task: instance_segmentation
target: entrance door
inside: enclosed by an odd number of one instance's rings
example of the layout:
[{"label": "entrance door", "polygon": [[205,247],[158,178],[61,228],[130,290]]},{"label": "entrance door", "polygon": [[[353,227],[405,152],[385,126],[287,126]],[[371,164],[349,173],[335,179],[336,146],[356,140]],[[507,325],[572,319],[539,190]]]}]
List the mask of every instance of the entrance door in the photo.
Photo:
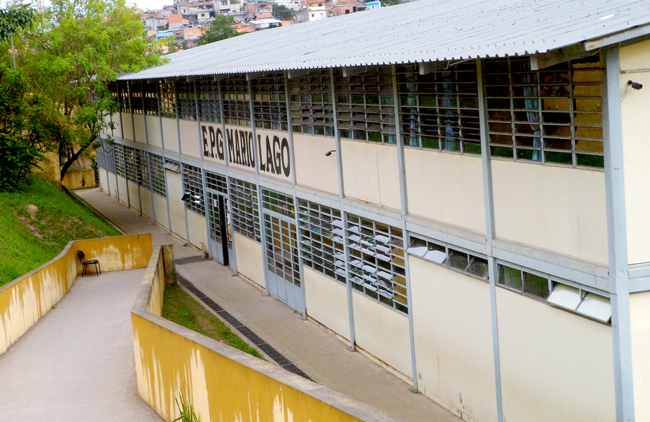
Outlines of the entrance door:
[{"label": "entrance door", "polygon": [[269,293],[299,312],[304,312],[305,308],[304,299],[301,288],[297,237],[295,224],[265,213],[264,218],[266,237],[267,259],[267,277]]},{"label": "entrance door", "polygon": [[210,239],[209,246],[211,258],[216,261],[226,266],[230,264],[230,258],[232,255],[232,247],[231,230],[228,220],[227,198],[219,194],[207,191],[208,207],[207,211],[210,223]]}]

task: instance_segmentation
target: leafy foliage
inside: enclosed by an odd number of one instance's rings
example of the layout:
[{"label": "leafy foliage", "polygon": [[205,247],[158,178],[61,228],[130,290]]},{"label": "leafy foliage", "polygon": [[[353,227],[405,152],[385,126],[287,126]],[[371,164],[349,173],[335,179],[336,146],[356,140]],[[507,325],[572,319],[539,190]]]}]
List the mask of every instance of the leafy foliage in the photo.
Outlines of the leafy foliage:
[{"label": "leafy foliage", "polygon": [[35,18],[35,10],[27,7],[17,7],[9,9],[0,9],[0,41],[7,39],[12,35],[13,35],[21,28],[30,28]]},{"label": "leafy foliage", "polygon": [[174,399],[179,410],[179,416],[171,422],[200,422],[200,418],[196,413],[192,405],[187,402],[184,397],[182,391],[179,391],[179,397]]},{"label": "leafy foliage", "polygon": [[273,16],[279,19],[284,21],[291,20],[295,17],[296,13],[293,9],[280,4],[273,4]]},{"label": "leafy foliage", "polygon": [[204,45],[218,41],[234,37],[240,35],[242,35],[233,28],[234,22],[233,16],[219,15],[211,22],[209,28],[198,40],[198,45]]}]

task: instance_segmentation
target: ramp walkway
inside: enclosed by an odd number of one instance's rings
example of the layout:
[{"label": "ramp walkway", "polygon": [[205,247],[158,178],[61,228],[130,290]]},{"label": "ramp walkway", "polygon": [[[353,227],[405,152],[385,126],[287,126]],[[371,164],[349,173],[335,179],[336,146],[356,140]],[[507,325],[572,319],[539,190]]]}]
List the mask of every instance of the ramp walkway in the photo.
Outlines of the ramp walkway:
[{"label": "ramp walkway", "polygon": [[213,261],[201,259],[198,251],[191,247],[183,246],[185,242],[172,235],[164,228],[155,224],[97,188],[75,191],[83,200],[128,234],[151,233],[154,246],[173,243],[178,274],[193,284],[201,293],[217,304],[280,353],[315,382],[381,410],[403,421],[461,422],[459,418],[421,394],[412,393],[408,384],[359,353],[351,352],[345,344],[314,324],[304,320],[290,308],[233,274],[231,270]]},{"label": "ramp walkway", "polygon": [[79,421],[107,422],[118,421],[161,422],[161,418],[140,399],[137,392],[130,311],[138,293],[145,269],[103,273],[99,276],[78,277],[67,295],[0,358],[0,419],[8,421],[36,422]]}]

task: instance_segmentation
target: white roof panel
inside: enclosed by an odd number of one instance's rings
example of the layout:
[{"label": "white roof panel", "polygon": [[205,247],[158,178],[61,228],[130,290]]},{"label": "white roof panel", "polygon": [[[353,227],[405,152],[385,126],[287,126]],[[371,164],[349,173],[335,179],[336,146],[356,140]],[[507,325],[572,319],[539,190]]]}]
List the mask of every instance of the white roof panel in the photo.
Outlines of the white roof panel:
[{"label": "white roof panel", "polygon": [[650,0],[421,0],[412,3],[361,12],[251,33],[169,55],[169,63],[134,74],[123,75],[120,79],[151,79],[175,77],[353,66],[362,66],[466,59],[541,53],[645,25],[650,24]]}]

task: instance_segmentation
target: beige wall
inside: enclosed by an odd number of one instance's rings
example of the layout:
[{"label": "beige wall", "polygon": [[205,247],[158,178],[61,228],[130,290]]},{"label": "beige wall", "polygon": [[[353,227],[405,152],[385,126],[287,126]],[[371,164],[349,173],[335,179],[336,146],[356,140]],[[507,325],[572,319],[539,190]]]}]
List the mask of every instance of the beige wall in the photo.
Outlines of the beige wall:
[{"label": "beige wall", "polygon": [[120,112],[116,113],[112,116],[112,121],[114,125],[114,128],[112,132],[112,136],[117,138],[121,138],[121,129]]},{"label": "beige wall", "polygon": [[141,191],[141,197],[142,203],[141,205],[142,209],[142,214],[147,217],[153,219],[151,192],[143,187],[139,190]]},{"label": "beige wall", "polygon": [[[650,225],[647,220],[647,211],[650,206],[650,168],[645,159],[650,153],[650,100],[650,73],[646,71],[641,73],[621,74],[622,101],[621,105],[623,130],[626,206],[628,251],[628,260],[630,264],[650,262]],[[650,68],[650,40],[620,48],[620,66],[622,71],[646,69]],[[633,90],[627,86],[628,79],[644,84],[644,90]]]},{"label": "beige wall", "polygon": [[135,209],[139,211],[140,209],[140,198],[138,190],[138,184],[133,182],[129,181],[128,180],[128,185],[130,197],[130,206]]},{"label": "beige wall", "polygon": [[182,179],[180,174],[166,170],[167,178],[167,193],[170,207],[172,231],[180,236],[184,239],[186,239],[186,234],[185,215],[184,204],[181,200],[183,194],[182,183]]},{"label": "beige wall", "polygon": [[161,136],[160,121],[158,116],[145,116],[147,132],[148,140],[150,145],[162,149],[162,141]]},{"label": "beige wall", "polygon": [[409,213],[413,214],[480,232],[485,234],[485,211],[483,186],[482,163],[481,157],[447,153],[409,148],[405,148],[404,152],[408,203]]},{"label": "beige wall", "polygon": [[630,310],[632,337],[632,356],[633,370],[635,411],[636,421],[650,421],[650,387],[649,383],[650,377],[650,292],[644,292],[630,295]]},{"label": "beige wall", "polygon": [[[70,170],[66,172],[62,181],[62,184],[69,189],[73,190],[85,188],[92,188],[96,187],[95,175],[93,169],[89,169],[85,170]],[[101,174],[101,168],[100,171]]]},{"label": "beige wall", "polygon": [[342,151],[343,173],[345,195],[365,201],[395,209],[401,209],[398,163],[396,146],[354,141],[341,140]]},{"label": "beige wall", "polygon": [[176,119],[162,117],[162,127],[164,139],[164,144],[165,150],[172,151],[178,153],[178,127]]},{"label": "beige wall", "polygon": [[496,233],[497,237],[607,265],[608,258],[605,181],[603,172],[500,160],[492,160],[492,166]]},{"label": "beige wall", "polygon": [[334,138],[322,136],[307,135],[296,133],[293,136],[295,156],[295,163],[297,180],[297,184],[306,186],[335,194],[339,193],[338,167],[337,165],[338,159],[336,152],[328,157],[324,156],[326,152],[336,149],[336,143]]},{"label": "beige wall", "polygon": [[234,234],[235,246],[235,251],[237,266],[237,271],[263,288],[265,288],[264,275],[264,264],[261,244],[255,242],[235,232]]},{"label": "beige wall", "polygon": [[[123,130],[123,138],[129,140],[133,141],[133,122],[130,113],[121,113],[122,122]],[[118,134],[119,136],[119,131]]]},{"label": "beige wall", "polygon": [[122,176],[117,176],[117,183],[119,188],[120,200],[122,202],[126,204],[127,204],[128,199],[127,194],[127,186],[125,178],[121,177]]},{"label": "beige wall", "polygon": [[117,178],[115,174],[109,171],[108,175],[108,179],[110,182],[110,191],[109,193],[114,196],[117,197]]},{"label": "beige wall", "polygon": [[198,127],[196,121],[182,120],[182,118],[179,122],[181,137],[181,147],[183,155],[193,157],[199,159],[201,154],[201,147],[199,144]]},{"label": "beige wall", "polygon": [[207,252],[208,250],[207,231],[207,227],[206,218],[188,209],[188,214],[187,212],[189,226],[190,236],[190,242],[198,248],[204,247]]},{"label": "beige wall", "polygon": [[353,290],[353,306],[356,341],[357,345],[390,366],[394,368],[410,379],[412,375],[410,340],[408,317],[374,301]]},{"label": "beige wall", "polygon": [[349,340],[349,318],[346,286],[339,283],[307,267],[303,267],[306,302],[307,315],[343,337]]},{"label": "beige wall", "polygon": [[135,141],[140,143],[147,144],[147,139],[145,129],[145,115],[135,114],[133,115],[135,134]]},{"label": "beige wall", "polygon": [[108,190],[108,179],[106,170],[102,168],[99,168],[99,178],[100,188],[105,192],[109,193]]},{"label": "beige wall", "polygon": [[154,204],[156,215],[156,222],[165,228],[169,229],[167,206],[167,202],[166,198],[154,193],[153,195],[154,199]]},{"label": "beige wall", "polygon": [[547,422],[610,422],[616,420],[612,336],[610,327],[550,306],[541,302],[501,288],[497,288],[497,312],[499,324],[499,337],[504,419],[508,421]]},{"label": "beige wall", "polygon": [[[259,129],[258,127],[256,134],[259,140],[258,153],[260,157],[260,162],[258,166],[260,170],[259,174],[288,181],[292,181],[291,171],[293,171],[291,163],[291,145],[288,132]],[[278,142],[274,142],[274,137],[278,137]],[[288,174],[284,173],[286,169]],[[285,147],[281,148],[284,143]]]},{"label": "beige wall", "polygon": [[414,335],[418,376],[418,387],[420,391],[457,415],[468,421],[496,421],[496,396],[489,284],[415,257],[409,257],[411,286],[412,290]]}]

